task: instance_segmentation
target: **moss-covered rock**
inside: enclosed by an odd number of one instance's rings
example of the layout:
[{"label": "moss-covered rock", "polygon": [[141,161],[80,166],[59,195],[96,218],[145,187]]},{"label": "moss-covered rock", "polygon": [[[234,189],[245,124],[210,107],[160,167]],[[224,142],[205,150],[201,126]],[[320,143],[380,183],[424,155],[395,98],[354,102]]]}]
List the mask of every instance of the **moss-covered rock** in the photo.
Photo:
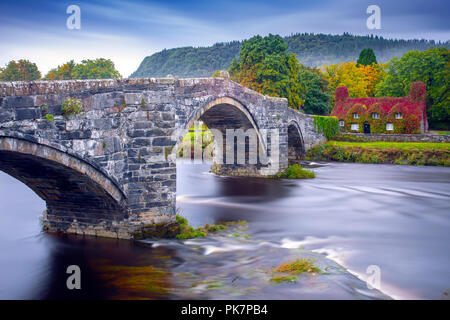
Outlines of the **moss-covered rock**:
[{"label": "moss-covered rock", "polygon": [[150,239],[174,238],[179,239],[184,239],[199,238],[207,236],[208,234],[218,232],[227,229],[228,226],[233,225],[241,225],[247,223],[244,221],[236,221],[224,222],[214,225],[207,224],[196,229],[189,225],[189,223],[187,219],[177,214],[176,217],[176,221],[167,223],[163,223],[148,225],[144,226],[141,230],[133,234],[135,240]]},{"label": "moss-covered rock", "polygon": [[159,238],[157,239],[166,238],[175,238],[181,232],[181,228],[179,223],[176,220],[175,222],[163,223],[154,224],[145,226],[138,232],[134,233],[134,240],[140,240],[146,238],[154,239]]},{"label": "moss-covered rock", "polygon": [[315,178],[315,174],[313,171],[302,168],[299,164],[293,164],[295,165],[291,165],[282,172],[274,176],[272,176],[273,178],[284,179],[306,179]]}]

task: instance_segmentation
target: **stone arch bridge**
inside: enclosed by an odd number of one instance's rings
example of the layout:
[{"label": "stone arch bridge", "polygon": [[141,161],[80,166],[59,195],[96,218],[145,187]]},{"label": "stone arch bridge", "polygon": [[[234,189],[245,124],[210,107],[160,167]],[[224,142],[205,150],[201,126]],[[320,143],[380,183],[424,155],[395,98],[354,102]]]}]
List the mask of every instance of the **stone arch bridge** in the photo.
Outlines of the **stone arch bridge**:
[{"label": "stone arch bridge", "polygon": [[[325,139],[315,131],[312,117],[288,108],[286,99],[266,97],[227,79],[162,79],[147,78],[141,79],[87,80],[19,82],[0,82],[0,169],[24,183],[37,193],[46,202],[45,225],[49,231],[122,238],[130,238],[145,225],[173,221],[176,210],[176,160],[173,154],[177,142],[196,120],[201,119],[209,127],[225,135],[226,129],[254,129],[257,134],[258,148],[271,156],[270,162],[249,164],[249,137],[245,141],[246,163],[218,164],[219,171],[229,174],[250,175],[265,175],[271,170],[279,171],[287,167],[288,161],[298,159],[305,150]],[[81,100],[85,113],[67,116],[62,113],[61,105],[69,97]],[[237,149],[238,140],[224,140],[218,150]],[[264,138],[260,133],[265,130],[275,130],[277,134]],[[54,115],[52,119],[45,114]]]}]

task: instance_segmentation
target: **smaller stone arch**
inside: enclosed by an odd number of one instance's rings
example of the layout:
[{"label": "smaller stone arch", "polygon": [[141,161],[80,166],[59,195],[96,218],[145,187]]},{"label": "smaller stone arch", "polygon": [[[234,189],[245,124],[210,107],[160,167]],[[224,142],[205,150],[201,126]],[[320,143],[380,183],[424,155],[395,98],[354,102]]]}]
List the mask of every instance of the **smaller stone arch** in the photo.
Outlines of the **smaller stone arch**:
[{"label": "smaller stone arch", "polygon": [[288,160],[289,164],[297,162],[304,156],[305,150],[305,146],[301,129],[299,125],[296,120],[292,120],[288,122],[288,129],[287,127],[288,135]]},{"label": "smaller stone arch", "polygon": [[111,197],[119,203],[123,203],[126,198],[124,194],[111,179],[86,162],[55,148],[21,139],[10,137],[0,136],[0,152],[7,152],[28,155],[46,160],[55,162],[88,177],[103,188]]}]

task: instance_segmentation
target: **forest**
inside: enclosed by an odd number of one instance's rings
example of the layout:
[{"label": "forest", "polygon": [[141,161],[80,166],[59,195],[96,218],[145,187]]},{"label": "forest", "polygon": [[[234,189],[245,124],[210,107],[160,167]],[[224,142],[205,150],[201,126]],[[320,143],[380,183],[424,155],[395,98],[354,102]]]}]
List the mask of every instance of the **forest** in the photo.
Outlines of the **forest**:
[{"label": "forest", "polygon": [[320,68],[306,66],[297,59],[296,55],[288,52],[288,45],[281,36],[271,34],[265,37],[256,36],[244,42],[240,49],[238,58],[233,58],[228,71],[232,80],[263,94],[276,97],[283,97],[287,99],[289,107],[311,114],[320,115],[325,115],[329,114],[334,104],[336,88],[343,86],[347,87],[349,96],[354,98],[391,96],[396,97],[407,96],[412,83],[419,81],[424,83],[427,91],[426,100],[427,112],[430,128],[448,130],[450,122],[450,50],[445,47],[431,48],[423,51],[415,50],[408,51],[400,57],[393,57],[388,63],[380,63],[372,48],[364,48],[359,54],[356,63],[352,61],[326,65]]},{"label": "forest", "polygon": [[[315,67],[349,61],[356,61],[361,51],[365,48],[372,48],[376,55],[379,62],[383,63],[388,61],[395,56],[400,56],[407,51],[416,50],[422,51],[432,47],[443,46],[449,44],[438,43],[432,40],[409,40],[391,39],[375,36],[359,36],[346,33],[339,35],[303,33],[289,35],[283,38],[288,47],[287,52],[294,53],[299,61],[306,66]],[[164,77],[170,74],[181,78],[192,77],[209,77],[215,70],[226,69],[230,66],[232,59],[239,56],[239,51],[243,41],[234,41],[225,43],[218,43],[208,47],[186,47],[163,50],[145,58],[137,69],[130,77]]]}]

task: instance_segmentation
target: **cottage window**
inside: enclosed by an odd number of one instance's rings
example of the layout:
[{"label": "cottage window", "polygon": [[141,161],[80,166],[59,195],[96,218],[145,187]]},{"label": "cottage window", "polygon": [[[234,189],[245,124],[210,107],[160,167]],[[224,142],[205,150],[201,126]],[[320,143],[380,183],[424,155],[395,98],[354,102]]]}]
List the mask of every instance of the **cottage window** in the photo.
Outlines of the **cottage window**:
[{"label": "cottage window", "polygon": [[402,119],[403,117],[402,118],[402,113],[395,113],[395,119]]},{"label": "cottage window", "polygon": [[355,119],[359,119],[359,114],[357,113],[353,113],[353,118]]},{"label": "cottage window", "polygon": [[351,124],[351,130],[354,131],[358,131],[359,129],[359,124]]},{"label": "cottage window", "polygon": [[375,112],[373,113],[372,114],[372,119],[379,119],[380,115],[379,113]]},{"label": "cottage window", "polygon": [[340,120],[339,122],[339,126],[342,127],[344,127],[344,120]]},{"label": "cottage window", "polygon": [[392,123],[387,123],[386,126],[386,130],[389,131],[393,131],[394,129],[394,127]]}]

